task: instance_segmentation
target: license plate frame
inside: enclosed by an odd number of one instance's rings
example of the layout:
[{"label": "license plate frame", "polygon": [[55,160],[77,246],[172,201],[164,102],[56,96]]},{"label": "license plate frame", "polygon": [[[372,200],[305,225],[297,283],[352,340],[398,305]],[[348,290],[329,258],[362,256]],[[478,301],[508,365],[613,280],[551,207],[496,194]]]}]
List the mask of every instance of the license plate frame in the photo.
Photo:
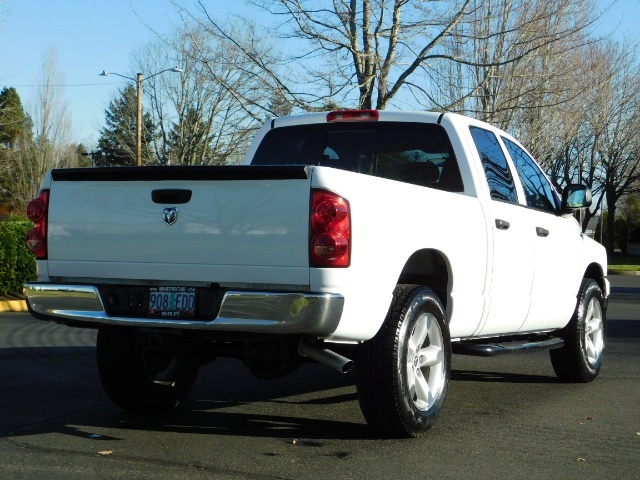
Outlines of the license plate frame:
[{"label": "license plate frame", "polygon": [[149,298],[147,306],[149,316],[161,318],[195,318],[197,301],[197,287],[171,286],[149,287]]}]

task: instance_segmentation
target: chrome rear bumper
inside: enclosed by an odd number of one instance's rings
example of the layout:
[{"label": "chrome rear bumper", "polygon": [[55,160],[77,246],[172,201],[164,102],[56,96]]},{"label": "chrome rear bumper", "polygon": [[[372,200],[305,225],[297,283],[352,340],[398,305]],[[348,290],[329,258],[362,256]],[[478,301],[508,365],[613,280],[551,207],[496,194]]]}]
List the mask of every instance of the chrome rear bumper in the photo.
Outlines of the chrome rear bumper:
[{"label": "chrome rear bumper", "polygon": [[73,285],[34,283],[26,283],[25,294],[30,312],[37,318],[78,326],[95,327],[110,325],[214,331],[227,331],[257,333],[291,333],[324,336],[329,335],[335,331],[339,323],[344,303],[344,297],[336,294],[309,293],[226,291],[216,318],[206,319],[187,319],[108,316],[97,287],[90,285]]}]

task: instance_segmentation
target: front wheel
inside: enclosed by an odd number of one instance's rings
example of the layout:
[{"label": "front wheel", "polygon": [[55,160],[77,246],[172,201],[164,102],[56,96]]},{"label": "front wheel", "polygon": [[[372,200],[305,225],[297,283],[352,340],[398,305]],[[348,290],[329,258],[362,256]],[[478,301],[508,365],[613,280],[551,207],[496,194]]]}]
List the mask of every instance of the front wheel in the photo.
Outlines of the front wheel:
[{"label": "front wheel", "polygon": [[550,351],[552,365],[556,374],[561,380],[569,382],[586,383],[596,378],[601,368],[604,353],[606,330],[606,311],[603,293],[598,284],[593,279],[583,279],[579,292],[576,309],[570,323],[562,330],[561,334],[565,344],[562,348]]},{"label": "front wheel", "polygon": [[394,297],[385,322],[376,336],[359,347],[357,387],[359,401],[363,414],[369,425],[384,435],[399,437],[419,437],[433,426],[443,405],[449,383],[451,364],[451,342],[443,308],[436,294],[429,288],[413,285],[398,285],[394,292]]},{"label": "front wheel", "polygon": [[134,412],[158,412],[171,410],[182,402],[191,390],[197,376],[199,365],[195,358],[188,356],[177,356],[169,352],[159,351],[146,348],[142,340],[137,337],[134,329],[123,327],[103,327],[98,331],[97,346],[97,361],[101,382],[107,394],[114,403],[123,409]]}]

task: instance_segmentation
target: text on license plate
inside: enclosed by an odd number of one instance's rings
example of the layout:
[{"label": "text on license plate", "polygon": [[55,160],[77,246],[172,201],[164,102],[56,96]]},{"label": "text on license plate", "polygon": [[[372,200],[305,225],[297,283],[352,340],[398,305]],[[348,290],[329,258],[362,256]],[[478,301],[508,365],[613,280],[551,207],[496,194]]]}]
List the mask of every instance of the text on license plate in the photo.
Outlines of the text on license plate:
[{"label": "text on license plate", "polygon": [[151,287],[149,295],[149,313],[154,316],[171,317],[191,317],[195,316],[196,293],[196,287],[165,287]]}]

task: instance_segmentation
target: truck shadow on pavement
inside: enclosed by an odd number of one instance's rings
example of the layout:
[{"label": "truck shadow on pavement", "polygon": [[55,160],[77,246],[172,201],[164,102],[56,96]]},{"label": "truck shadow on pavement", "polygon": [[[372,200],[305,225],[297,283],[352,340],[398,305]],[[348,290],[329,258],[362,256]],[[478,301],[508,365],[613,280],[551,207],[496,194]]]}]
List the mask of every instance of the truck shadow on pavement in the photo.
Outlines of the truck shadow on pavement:
[{"label": "truck shadow on pavement", "polygon": [[539,384],[560,383],[558,379],[553,376],[512,373],[493,371],[475,371],[453,370],[451,377],[451,381],[472,382],[510,383],[513,384]]},{"label": "truck shadow on pavement", "polygon": [[[0,405],[0,412],[7,421],[0,421],[0,437],[9,438],[56,435],[101,440],[119,441],[134,432],[157,432],[179,435],[212,435],[277,438],[287,442],[298,439],[343,440],[379,439],[368,427],[360,411],[355,386],[355,371],[344,375],[317,364],[307,364],[285,377],[275,380],[260,380],[255,378],[236,360],[222,359],[203,367],[193,392],[181,407],[167,414],[134,414],[123,411],[111,403],[100,386],[92,348],[81,347],[74,353],[72,347],[46,349],[40,348],[31,353],[15,351],[14,362],[29,362],[18,370],[23,373],[10,381],[28,384],[29,401],[23,403],[19,397]],[[463,370],[452,371],[452,383],[494,382],[504,384],[545,384],[557,382],[554,376]],[[9,384],[5,370],[0,368],[0,383]],[[9,411],[19,407],[19,416]],[[14,392],[24,392],[18,384]],[[456,396],[456,391],[450,391],[450,396]],[[2,356],[8,359],[7,351]],[[56,362],[46,363],[55,358]]]},{"label": "truck shadow on pavement", "polygon": [[640,338],[640,321],[636,320],[616,320],[607,322],[607,339],[636,339]]},{"label": "truck shadow on pavement", "polygon": [[[283,378],[272,380],[256,380],[238,360],[220,359],[202,368],[194,389],[184,405],[167,415],[130,414],[113,405],[102,389],[96,367],[95,348],[87,345],[90,339],[82,339],[81,346],[52,346],[52,333],[47,330],[34,339],[5,335],[5,347],[0,349],[0,384],[9,387],[0,390],[0,438],[14,442],[32,443],[31,438],[38,437],[37,443],[46,443],[54,436],[119,441],[130,435],[144,435],[144,431],[177,434],[177,442],[184,435],[210,434],[224,436],[269,437],[288,442],[294,439],[336,439],[353,440],[378,438],[368,428],[360,411],[355,388],[356,370],[344,375],[317,364],[306,364]],[[490,391],[501,398],[490,399],[507,411],[518,407],[505,404],[503,399],[522,394],[543,402],[547,391],[558,381],[552,371],[547,351],[489,359],[454,355],[451,385],[445,407],[447,412],[458,410],[454,416],[464,414],[462,406],[470,398],[485,398]],[[609,323],[608,337],[614,352],[624,344],[633,343],[640,337],[640,320],[615,320]],[[608,361],[605,368],[612,369],[616,366]],[[576,389],[568,387],[560,390],[568,392]]]}]

